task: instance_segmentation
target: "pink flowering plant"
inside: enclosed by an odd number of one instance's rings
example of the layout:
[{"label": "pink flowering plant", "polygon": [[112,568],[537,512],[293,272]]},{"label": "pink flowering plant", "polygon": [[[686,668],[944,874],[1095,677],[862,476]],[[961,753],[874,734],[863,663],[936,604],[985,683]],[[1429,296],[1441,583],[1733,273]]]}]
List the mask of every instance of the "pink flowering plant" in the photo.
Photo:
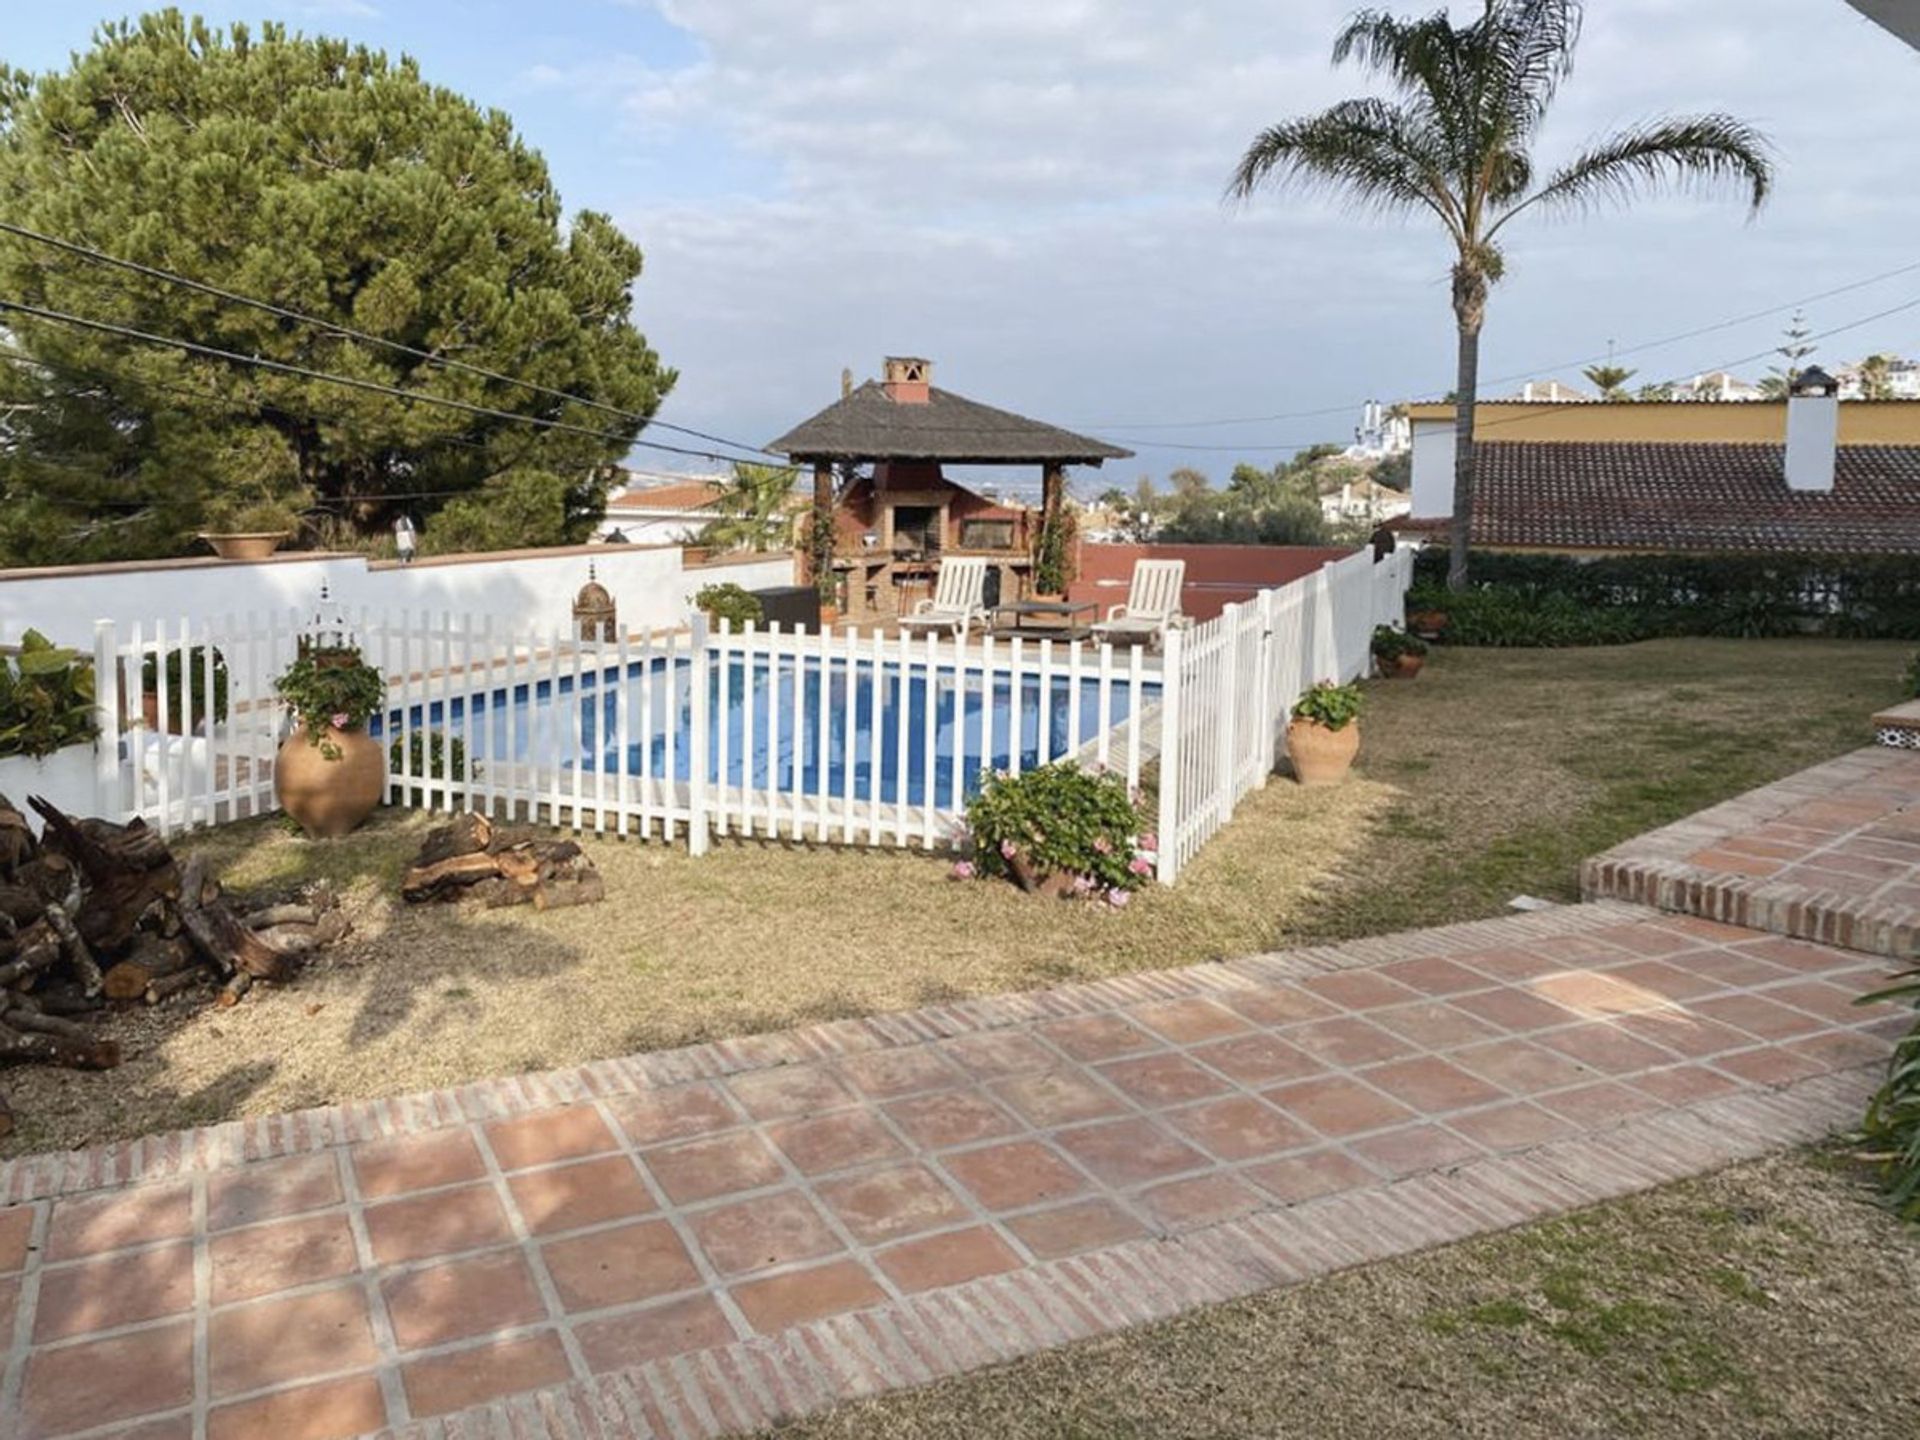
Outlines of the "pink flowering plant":
[{"label": "pink flowering plant", "polygon": [[303,651],[275,681],[276,689],[305,729],[307,738],[329,761],[340,758],[340,747],[329,737],[335,733],[359,729],[385,703],[386,685],[380,672],[362,660],[358,650],[323,652]]},{"label": "pink flowering plant", "polygon": [[1025,888],[1037,888],[1037,882],[1059,876],[1070,893],[1109,900],[1141,885],[1152,874],[1153,864],[1141,813],[1122,776],[1109,772],[1092,772],[1066,760],[1012,776],[991,772],[967,806],[967,826],[973,839],[972,873],[1013,879]]}]

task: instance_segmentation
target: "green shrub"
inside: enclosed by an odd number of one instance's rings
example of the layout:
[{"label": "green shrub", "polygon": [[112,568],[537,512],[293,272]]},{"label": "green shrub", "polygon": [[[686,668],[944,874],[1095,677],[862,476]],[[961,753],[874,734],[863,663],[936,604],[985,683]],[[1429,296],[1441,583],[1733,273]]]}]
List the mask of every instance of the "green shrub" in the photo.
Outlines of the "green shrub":
[{"label": "green shrub", "polygon": [[1887,1066],[1886,1079],[1871,1099],[1862,1127],[1868,1153],[1882,1171],[1887,1203],[1906,1220],[1920,1221],[1920,968],[1906,970],[1895,977],[1899,983],[1863,997],[1859,1003],[1904,1002],[1917,1013],[1914,1025],[1897,1044]]},{"label": "green shrub", "polygon": [[736,583],[726,582],[707,585],[694,595],[694,604],[717,624],[724,622],[736,631],[761,623],[765,615],[760,599]]},{"label": "green shrub", "polygon": [[1672,632],[1657,616],[1643,610],[1594,607],[1557,595],[1536,596],[1490,587],[1458,593],[1419,589],[1409,593],[1408,610],[1445,610],[1450,622],[1439,637],[1443,643],[1474,646],[1538,648],[1622,644]]},{"label": "green shrub", "polygon": [[960,875],[1017,876],[1016,866],[1024,866],[1034,878],[1063,873],[1076,878],[1076,890],[1103,894],[1114,903],[1152,874],[1155,837],[1143,833],[1143,819],[1122,775],[1084,770],[1072,761],[1062,761],[1013,776],[992,772],[969,802],[965,818],[973,840],[974,860],[956,868]]},{"label": "green shrub", "polygon": [[357,649],[325,651],[303,650],[275,683],[277,691],[306,730],[308,739],[329,760],[339,759],[339,748],[326,738],[330,729],[341,731],[360,729],[385,703],[386,683],[380,671],[363,662]]},{"label": "green shrub", "polygon": [[1360,716],[1364,704],[1362,691],[1357,684],[1339,684],[1330,680],[1322,680],[1313,685],[1293,704],[1292,718],[1314,722],[1332,731],[1343,730]]},{"label": "green shrub", "polygon": [[[163,722],[172,733],[184,733],[208,715],[207,646],[193,646],[184,652],[176,648],[166,651],[167,713]],[[229,705],[229,674],[226,656],[215,646],[211,651],[212,667],[211,720],[216,724],[226,721]],[[157,695],[159,690],[159,656],[149,653],[142,661],[142,687],[144,693]],[[186,677],[182,673],[183,652],[186,660]]]},{"label": "green shrub", "polygon": [[91,661],[76,650],[56,646],[39,631],[30,629],[23,635],[17,654],[0,663],[0,756],[23,755],[40,758],[71,745],[91,741],[97,732],[94,673]]},{"label": "green shrub", "polygon": [[[456,736],[449,737],[439,730],[415,730],[404,738],[396,734],[390,743],[388,755],[393,803],[402,803],[398,798],[402,773],[411,778],[460,782],[466,779],[467,753],[463,738]],[[412,787],[405,804],[421,808],[428,802],[424,788]],[[472,770],[471,780],[476,782],[482,778],[483,767],[476,764]],[[403,749],[407,764],[402,767]]]}]

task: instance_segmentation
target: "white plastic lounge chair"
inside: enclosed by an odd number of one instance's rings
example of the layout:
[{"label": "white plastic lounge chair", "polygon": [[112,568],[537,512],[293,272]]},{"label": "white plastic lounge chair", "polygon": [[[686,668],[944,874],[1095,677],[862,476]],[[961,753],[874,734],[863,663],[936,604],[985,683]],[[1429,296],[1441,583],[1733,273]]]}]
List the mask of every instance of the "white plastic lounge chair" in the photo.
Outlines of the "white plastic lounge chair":
[{"label": "white plastic lounge chair", "polygon": [[913,613],[900,619],[901,628],[915,634],[930,630],[947,630],[959,638],[965,638],[971,625],[986,622],[986,614],[983,603],[987,562],[985,558],[946,558],[939,564],[934,597],[917,602]]},{"label": "white plastic lounge chair", "polygon": [[1125,641],[1159,643],[1169,627],[1187,623],[1180,609],[1185,570],[1184,560],[1141,560],[1136,563],[1131,579],[1128,602],[1111,608],[1106,620],[1094,626],[1095,639],[1105,642]]}]

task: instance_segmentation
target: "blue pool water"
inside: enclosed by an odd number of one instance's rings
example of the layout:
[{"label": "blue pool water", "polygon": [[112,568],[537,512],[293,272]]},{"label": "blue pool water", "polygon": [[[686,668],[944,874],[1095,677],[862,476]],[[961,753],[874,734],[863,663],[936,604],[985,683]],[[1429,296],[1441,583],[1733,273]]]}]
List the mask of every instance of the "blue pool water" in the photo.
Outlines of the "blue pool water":
[{"label": "blue pool water", "polygon": [[[791,792],[797,759],[801,792],[851,797],[890,803],[927,801],[930,705],[933,803],[949,804],[958,765],[961,796],[976,789],[983,769],[1011,767],[1016,746],[1022,770],[1064,757],[1128,718],[1132,690],[1117,676],[1109,688],[1107,714],[1101,715],[1099,677],[1082,678],[1076,717],[1070,676],[1051,676],[1044,699],[1040,676],[995,674],[989,696],[977,671],[927,667],[862,660],[730,655],[708,675],[708,783]],[[693,707],[691,663],[685,657],[633,663],[623,675],[615,668],[560,678],[421,702],[371,725],[375,734],[394,735],[403,725],[461,736],[475,764],[504,760],[621,773],[619,708],[627,707],[625,774],[691,779]],[[1142,683],[1141,698],[1151,701],[1159,686]],[[1019,691],[1017,740],[1014,734],[1015,685]],[[983,754],[983,734],[990,726],[991,742]],[[828,687],[823,721],[821,686]]]}]

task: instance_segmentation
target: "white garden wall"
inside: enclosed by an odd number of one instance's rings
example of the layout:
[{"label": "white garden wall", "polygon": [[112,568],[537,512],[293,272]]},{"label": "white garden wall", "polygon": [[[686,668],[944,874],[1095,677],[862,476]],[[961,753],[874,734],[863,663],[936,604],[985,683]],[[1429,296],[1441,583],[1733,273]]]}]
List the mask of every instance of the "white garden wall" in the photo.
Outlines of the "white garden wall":
[{"label": "white garden wall", "polygon": [[32,626],[59,642],[91,649],[95,622],[110,619],[123,628],[159,617],[211,618],[316,605],[323,580],[340,609],[419,610],[499,617],[527,627],[568,627],[574,598],[593,564],[599,580],[613,594],[623,626],[634,631],[671,628],[684,623],[692,593],[712,581],[732,581],[750,589],[795,583],[795,562],[789,551],[723,561],[688,569],[679,546],[598,545],[419,560],[409,567],[342,554],[291,554],[255,562],[198,559],[0,571],[0,639],[11,640]]}]

